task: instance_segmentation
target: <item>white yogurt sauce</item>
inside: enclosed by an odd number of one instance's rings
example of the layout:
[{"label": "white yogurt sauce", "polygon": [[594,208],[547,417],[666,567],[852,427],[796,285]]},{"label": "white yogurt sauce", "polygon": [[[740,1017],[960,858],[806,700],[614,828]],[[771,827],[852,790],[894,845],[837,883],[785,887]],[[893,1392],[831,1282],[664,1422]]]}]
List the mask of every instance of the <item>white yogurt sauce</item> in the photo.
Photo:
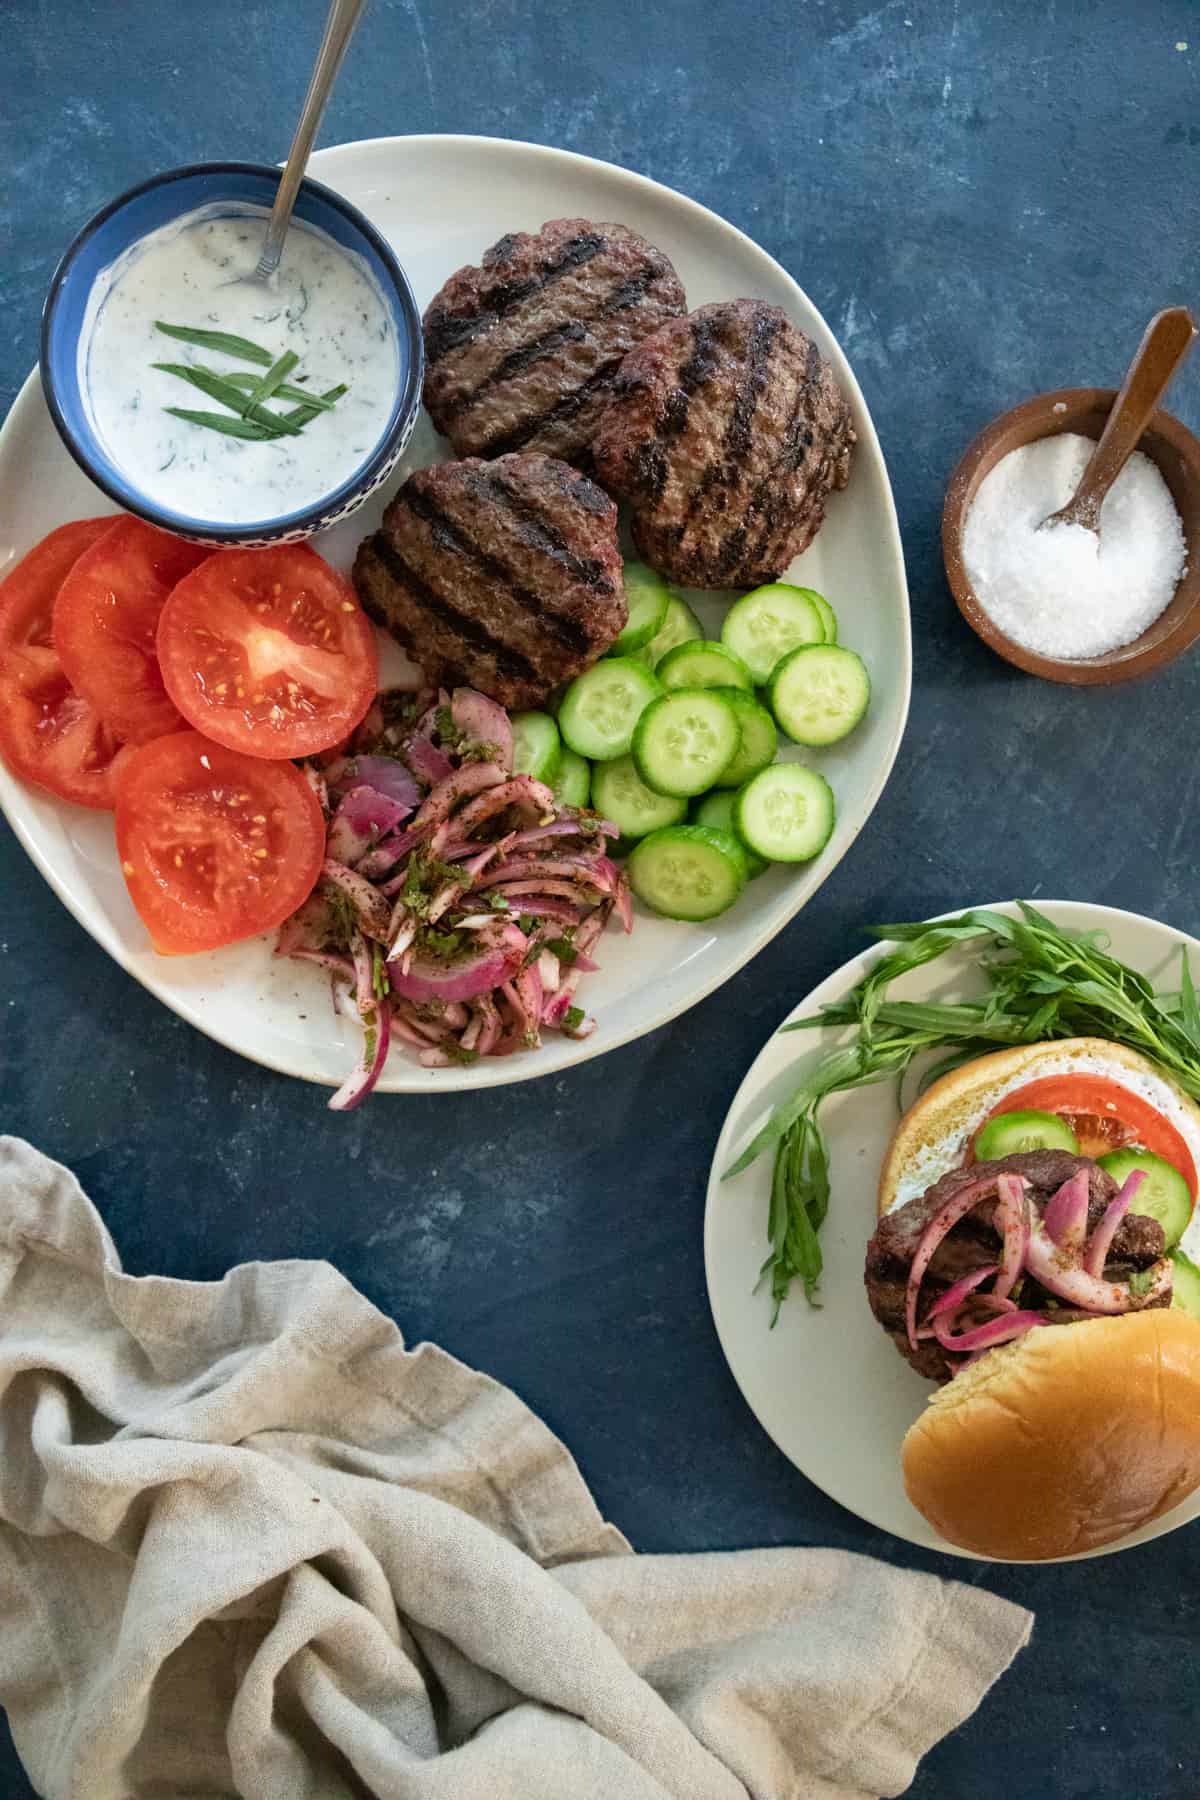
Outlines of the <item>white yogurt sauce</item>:
[{"label": "white yogurt sauce", "polygon": [[[388,306],[365,261],[313,228],[292,222],[279,270],[268,286],[252,279],[268,216],[263,209],[211,206],[193,212],[140,240],[96,279],[78,344],[79,381],[95,430],[121,474],[154,505],[203,521],[234,524],[265,521],[311,506],[340,487],[371,456],[386,428],[400,379],[399,352]],[[277,357],[291,349],[301,358],[287,380],[319,393],[343,382],[349,387],[332,412],[318,413],[299,435],[259,442],[242,440],[171,416],[168,406],[222,414],[223,407],[184,380],[152,368],[155,361],[199,365],[222,374],[265,370],[222,352],[193,347],[156,331],[155,321],[241,335]],[[281,413],[298,402],[275,399],[268,406]]]}]

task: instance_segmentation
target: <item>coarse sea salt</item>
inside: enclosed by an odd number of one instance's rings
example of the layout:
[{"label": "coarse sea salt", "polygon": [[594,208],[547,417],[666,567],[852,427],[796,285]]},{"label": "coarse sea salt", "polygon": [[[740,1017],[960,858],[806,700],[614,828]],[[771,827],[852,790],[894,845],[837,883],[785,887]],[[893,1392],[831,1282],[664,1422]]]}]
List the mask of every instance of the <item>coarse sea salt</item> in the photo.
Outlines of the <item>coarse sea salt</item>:
[{"label": "coarse sea salt", "polygon": [[1069,661],[1099,655],[1134,641],[1158,618],[1171,600],[1185,567],[1186,547],[1181,522],[1169,490],[1157,466],[1141,451],[1133,454],[1101,507],[1099,536],[1079,526],[1063,525],[1039,532],[1040,523],[1070,500],[1095,446],[1093,439],[1067,432],[1011,451],[991,470],[978,489],[966,518],[962,552],[970,582],[981,607],[1011,640],[1037,653]]}]

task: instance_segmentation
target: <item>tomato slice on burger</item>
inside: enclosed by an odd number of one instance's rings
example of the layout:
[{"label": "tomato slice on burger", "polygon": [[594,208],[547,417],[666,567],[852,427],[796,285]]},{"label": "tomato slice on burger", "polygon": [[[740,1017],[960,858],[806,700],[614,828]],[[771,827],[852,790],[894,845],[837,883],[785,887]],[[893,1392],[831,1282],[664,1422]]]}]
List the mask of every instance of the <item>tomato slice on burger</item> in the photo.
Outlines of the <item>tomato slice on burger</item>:
[{"label": "tomato slice on burger", "polygon": [[224,746],[272,760],[310,755],[339,743],[365,715],[377,690],[378,668],[375,636],[350,583],[306,545],[294,544],[258,549],[227,549],[213,556],[179,583],[164,607],[158,629],[158,654],[168,694],[190,724]]},{"label": "tomato slice on burger", "polygon": [[212,553],[210,549],[181,540],[140,520],[126,516],[112,525],[110,531],[83,553],[62,584],[54,609],[53,635],[63,666],[77,692],[86,698],[117,735],[129,743],[139,744],[166,733],[183,729],[184,721],[166,693],[157,659],[156,632],[163,605],[175,584]]},{"label": "tomato slice on burger", "polygon": [[76,561],[112,529],[112,517],[71,522],[50,533],[16,565],[0,585],[0,754],[13,773],[58,797],[95,810],[112,810],[115,803],[113,770],[121,749],[119,738],[71,684],[52,639],[52,619],[57,593]]},{"label": "tomato slice on burger", "polygon": [[987,1117],[991,1119],[1015,1111],[1036,1111],[1059,1115],[1074,1131],[1084,1156],[1096,1157],[1133,1144],[1156,1154],[1176,1168],[1186,1181],[1194,1200],[1197,1194],[1197,1171],[1186,1141],[1170,1121],[1149,1102],[1111,1078],[1086,1073],[1044,1077],[1026,1084],[1006,1096]]},{"label": "tomato slice on burger", "polygon": [[159,738],[129,753],[118,782],[116,833],[122,871],[133,902],[160,953],[179,954],[211,949],[269,930],[281,923],[308,897],[320,872],[325,850],[325,827],[320,805],[300,770],[288,761],[268,762],[231,751],[187,730]]}]

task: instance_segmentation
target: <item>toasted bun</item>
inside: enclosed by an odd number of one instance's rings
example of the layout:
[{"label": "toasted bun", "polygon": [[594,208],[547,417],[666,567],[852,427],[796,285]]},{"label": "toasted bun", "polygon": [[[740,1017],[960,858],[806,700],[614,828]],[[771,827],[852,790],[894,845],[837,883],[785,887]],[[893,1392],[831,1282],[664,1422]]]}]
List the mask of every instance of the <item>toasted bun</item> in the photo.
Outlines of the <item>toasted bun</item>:
[{"label": "toasted bun", "polygon": [[1097,1063],[1106,1064],[1117,1081],[1122,1071],[1167,1088],[1187,1122],[1186,1134],[1200,1145],[1200,1108],[1154,1065],[1130,1049],[1101,1039],[1077,1038],[1017,1047],[981,1057],[935,1082],[901,1119],[883,1163],[878,1193],[879,1216],[892,1209],[904,1172],[921,1159],[945,1151],[938,1174],[961,1163],[969,1140],[1003,1093],[1054,1070],[1061,1073],[1065,1064],[1079,1063],[1092,1073]]},{"label": "toasted bun", "polygon": [[1200,1486],[1200,1322],[1180,1310],[1157,1309],[1032,1331],[969,1366],[935,1394],[902,1443],[902,1465],[908,1497],[945,1539],[987,1558],[1025,1561],[1063,1557],[1115,1541],[1167,1511]]}]

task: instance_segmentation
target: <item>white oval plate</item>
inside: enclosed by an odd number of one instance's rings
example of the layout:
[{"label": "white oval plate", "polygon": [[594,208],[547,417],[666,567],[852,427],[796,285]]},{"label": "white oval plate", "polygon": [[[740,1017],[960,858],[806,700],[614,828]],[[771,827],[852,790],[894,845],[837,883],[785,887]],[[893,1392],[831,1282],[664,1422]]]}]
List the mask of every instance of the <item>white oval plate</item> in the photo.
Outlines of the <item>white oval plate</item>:
[{"label": "white oval plate", "polygon": [[[824,1260],[819,1309],[808,1306],[798,1283],[771,1330],[771,1297],[754,1291],[765,1253],[771,1158],[766,1155],[730,1182],[721,1177],[778,1102],[839,1038],[838,1032],[773,1035],[750,1068],[725,1119],[711,1170],[705,1220],[705,1262],[710,1303],[722,1349],[748,1405],[781,1450],[816,1486],[865,1521],[924,1548],[982,1561],[941,1538],[906,1498],[901,1475],[900,1443],[933,1390],[898,1354],[870,1313],[863,1285],[864,1251],[875,1224],[878,1174],[898,1116],[891,1081],[830,1097],[820,1112],[830,1151],[831,1201],[821,1238]],[[1060,926],[1108,932],[1114,954],[1165,986],[1175,985],[1180,944],[1200,955],[1196,940],[1141,915],[1085,903],[1037,901],[1038,907]],[[980,985],[972,980],[970,953],[961,950],[901,979],[894,997],[920,1001],[968,998]],[[807,1016],[846,996],[887,948],[879,945],[836,971],[780,1022]],[[1117,1542],[1063,1561],[1083,1560],[1144,1543],[1200,1517],[1200,1490],[1174,1510]],[[1193,1219],[1183,1242],[1194,1258],[1200,1248],[1200,1219]],[[1007,903],[992,910],[1014,912]]]},{"label": "white oval plate", "polygon": [[[833,497],[827,522],[813,547],[793,565],[792,577],[827,594],[839,613],[843,640],[865,655],[876,691],[868,718],[847,744],[820,758],[836,793],[840,819],[829,846],[815,864],[793,872],[776,868],[751,886],[731,913],[708,926],[687,926],[641,915],[632,938],[606,937],[601,972],[587,978],[585,999],[600,1027],[582,1042],[550,1034],[542,1051],[432,1072],[394,1053],[380,1085],[382,1091],[451,1091],[497,1086],[560,1071],[663,1025],[729,979],[795,915],[850,847],[879,799],[903,734],[910,693],[910,638],[906,585],[895,509],[878,440],[856,380],[827,325],[789,274],[742,233],[694,202],[638,175],[566,152],[499,140],[435,136],[376,140],[323,151],[312,159],[311,173],[356,203],[392,242],[423,307],[444,280],[508,230],[537,230],[546,219],[575,215],[627,223],[661,246],[675,262],[692,305],[750,294],[778,304],[823,348],[850,400],[859,439],[848,489]],[[267,938],[190,958],[162,959],[153,953],[119,876],[110,821],[37,795],[0,769],[0,803],[24,848],[68,908],[109,954],[179,1015],[235,1051],[285,1073],[336,1086],[357,1056],[357,1027],[334,1017],[323,978],[309,968],[273,959]],[[23,388],[0,435],[0,572],[57,523],[112,508],[78,470],[56,437],[35,372]],[[379,524],[383,496],[316,542],[331,561],[348,568],[360,539]],[[420,466],[449,454],[422,415],[403,468]],[[708,597],[698,607],[715,632],[724,608]]]}]

